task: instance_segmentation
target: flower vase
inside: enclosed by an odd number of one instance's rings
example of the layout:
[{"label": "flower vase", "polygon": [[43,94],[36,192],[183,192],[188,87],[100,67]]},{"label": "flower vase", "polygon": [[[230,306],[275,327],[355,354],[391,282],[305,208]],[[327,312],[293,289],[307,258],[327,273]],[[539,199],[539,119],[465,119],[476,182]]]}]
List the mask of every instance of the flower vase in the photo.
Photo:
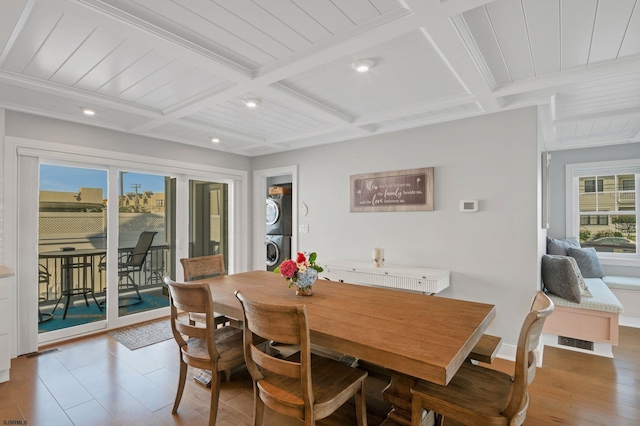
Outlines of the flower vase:
[{"label": "flower vase", "polygon": [[296,295],[303,296],[310,296],[313,294],[312,290],[312,286],[316,281],[318,276],[318,272],[313,268],[309,268],[302,272],[297,272],[296,274],[297,278],[296,283]]},{"label": "flower vase", "polygon": [[296,286],[296,295],[299,296],[311,296],[313,295],[312,286],[304,287]]}]

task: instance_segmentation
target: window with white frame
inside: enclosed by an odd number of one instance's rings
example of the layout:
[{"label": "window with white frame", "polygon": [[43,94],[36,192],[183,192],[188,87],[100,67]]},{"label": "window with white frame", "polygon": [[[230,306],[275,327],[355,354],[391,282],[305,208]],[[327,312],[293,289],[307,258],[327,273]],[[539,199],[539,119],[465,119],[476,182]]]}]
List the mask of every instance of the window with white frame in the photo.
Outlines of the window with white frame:
[{"label": "window with white frame", "polygon": [[637,190],[640,186],[640,159],[600,163],[576,164],[567,164],[567,193],[568,197],[567,214],[567,231],[570,236],[578,236],[582,247],[593,247],[602,258],[640,259],[640,254],[636,248],[637,234],[636,226],[640,210]]}]

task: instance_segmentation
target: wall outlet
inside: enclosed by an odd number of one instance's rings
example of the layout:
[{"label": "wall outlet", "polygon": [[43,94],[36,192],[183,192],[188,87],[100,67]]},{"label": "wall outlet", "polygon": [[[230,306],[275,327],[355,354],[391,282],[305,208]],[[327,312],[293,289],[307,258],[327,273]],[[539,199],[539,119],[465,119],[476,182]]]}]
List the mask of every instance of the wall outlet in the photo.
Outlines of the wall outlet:
[{"label": "wall outlet", "polygon": [[309,233],[309,225],[307,224],[303,224],[299,225],[299,233]]}]

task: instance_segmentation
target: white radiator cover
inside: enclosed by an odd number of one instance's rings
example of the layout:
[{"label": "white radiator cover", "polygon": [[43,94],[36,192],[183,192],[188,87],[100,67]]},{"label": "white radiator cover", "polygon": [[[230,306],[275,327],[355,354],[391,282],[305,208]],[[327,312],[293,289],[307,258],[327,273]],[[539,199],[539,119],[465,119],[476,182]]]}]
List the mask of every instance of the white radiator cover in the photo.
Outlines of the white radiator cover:
[{"label": "white radiator cover", "polygon": [[375,267],[372,263],[356,261],[337,261],[321,264],[325,271],[320,274],[321,278],[353,284],[374,286],[422,293],[427,294],[438,293],[449,286],[450,271],[445,270],[416,267],[386,265],[382,267]]}]

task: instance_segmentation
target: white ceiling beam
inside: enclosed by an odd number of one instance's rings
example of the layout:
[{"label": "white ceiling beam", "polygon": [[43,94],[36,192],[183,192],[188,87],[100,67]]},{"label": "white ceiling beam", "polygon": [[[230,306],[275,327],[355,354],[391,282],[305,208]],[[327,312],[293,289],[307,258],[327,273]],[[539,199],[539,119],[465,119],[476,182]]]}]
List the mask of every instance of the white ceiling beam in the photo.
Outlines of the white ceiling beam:
[{"label": "white ceiling beam", "polygon": [[87,16],[87,19],[96,20],[96,15],[101,16],[104,25],[114,26],[114,22],[118,22],[123,29],[135,33],[135,37],[147,39],[151,44],[162,45],[164,51],[176,57],[184,59],[211,72],[217,76],[238,83],[248,82],[251,78],[251,71],[234,63],[223,57],[160,28],[139,19],[99,0],[46,0],[58,2],[60,8],[70,9],[70,3],[75,4],[74,13],[81,14],[83,10],[87,12],[91,12],[91,16]]},{"label": "white ceiling beam", "polygon": [[551,122],[556,125],[561,124],[567,124],[580,122],[585,120],[589,121],[593,121],[603,119],[613,118],[623,116],[636,115],[640,115],[640,107],[635,107],[633,108],[629,108],[613,110],[608,110],[596,113],[568,116],[560,118],[556,118]]},{"label": "white ceiling beam", "polygon": [[611,78],[617,75],[632,74],[636,74],[640,68],[640,57],[627,59],[590,66],[586,68],[577,69],[540,77],[515,82],[499,86],[493,92],[494,96],[506,96],[525,93],[543,89],[549,89],[563,87],[567,88],[580,83],[587,82],[599,79]]},{"label": "white ceiling beam", "polygon": [[385,111],[360,117],[353,122],[354,125],[362,126],[362,125],[378,123],[378,122],[396,119],[413,115],[417,115],[427,113],[438,110],[460,106],[466,104],[475,102],[475,97],[470,94],[465,95],[459,95],[451,97],[445,99],[433,100],[417,104],[405,106],[388,111]]},{"label": "white ceiling beam", "polygon": [[46,93],[52,95],[75,100],[96,107],[101,107],[111,108],[132,113],[138,115],[153,118],[161,117],[161,112],[155,109],[142,106],[91,92],[91,93],[49,81],[44,81],[26,76],[0,70],[0,83],[4,83],[40,93]]},{"label": "white ceiling beam", "polygon": [[405,4],[415,13],[423,32],[434,48],[459,82],[469,93],[473,95],[484,111],[489,112],[496,112],[500,110],[500,103],[496,100],[478,66],[469,53],[466,46],[446,13],[440,6],[440,2],[436,0],[425,1],[421,0],[405,0]]}]

